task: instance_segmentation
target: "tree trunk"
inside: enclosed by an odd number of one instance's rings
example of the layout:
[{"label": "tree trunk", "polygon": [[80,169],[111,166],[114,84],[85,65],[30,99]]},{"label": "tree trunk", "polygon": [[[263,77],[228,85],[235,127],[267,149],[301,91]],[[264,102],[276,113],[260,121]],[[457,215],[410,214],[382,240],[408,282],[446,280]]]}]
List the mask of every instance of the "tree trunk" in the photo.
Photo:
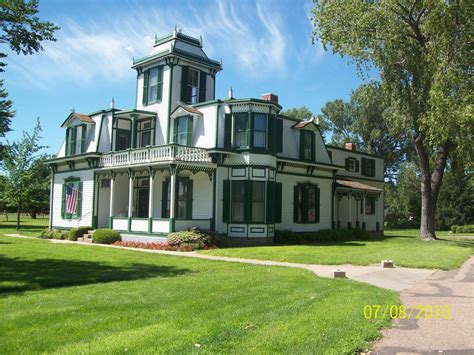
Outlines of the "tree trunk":
[{"label": "tree trunk", "polygon": [[431,171],[428,155],[423,143],[423,135],[419,132],[413,139],[415,147],[419,160],[419,165],[421,176],[421,210],[420,233],[420,239],[425,240],[436,240],[435,227],[435,219],[436,205],[447,159],[448,151],[448,143],[441,145],[436,152],[436,157],[433,171]]},{"label": "tree trunk", "polygon": [[17,208],[17,215],[16,228],[17,232],[20,228],[20,214],[21,208],[20,210],[20,206],[18,203]]}]

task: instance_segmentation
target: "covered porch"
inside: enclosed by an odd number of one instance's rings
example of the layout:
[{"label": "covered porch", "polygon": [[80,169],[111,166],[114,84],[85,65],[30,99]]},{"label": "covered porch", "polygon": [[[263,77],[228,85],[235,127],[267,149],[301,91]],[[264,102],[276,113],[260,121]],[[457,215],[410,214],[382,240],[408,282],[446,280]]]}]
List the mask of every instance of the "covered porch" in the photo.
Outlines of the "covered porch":
[{"label": "covered porch", "polygon": [[336,179],[334,198],[334,211],[335,227],[344,229],[361,228],[370,231],[380,231],[384,213],[379,211],[383,206],[383,190],[378,188],[354,181],[350,180]]},{"label": "covered porch", "polygon": [[213,230],[215,222],[214,208],[215,168],[212,164],[201,164],[170,163],[166,164],[107,170],[96,174],[94,227],[101,228],[109,228],[135,235],[164,235],[174,231],[185,230],[194,227],[207,230]]}]

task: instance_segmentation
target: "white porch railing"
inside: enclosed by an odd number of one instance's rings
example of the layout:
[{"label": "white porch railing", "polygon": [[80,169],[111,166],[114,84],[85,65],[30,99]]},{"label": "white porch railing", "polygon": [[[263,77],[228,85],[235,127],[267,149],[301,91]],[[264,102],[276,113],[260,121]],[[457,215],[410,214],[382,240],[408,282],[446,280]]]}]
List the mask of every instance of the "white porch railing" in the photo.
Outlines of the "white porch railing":
[{"label": "white porch railing", "polygon": [[206,149],[176,145],[165,145],[167,146],[149,147],[130,150],[114,152],[103,154],[100,159],[99,166],[104,167],[114,167],[157,162],[179,160],[177,161],[198,162],[212,162],[211,158]]}]

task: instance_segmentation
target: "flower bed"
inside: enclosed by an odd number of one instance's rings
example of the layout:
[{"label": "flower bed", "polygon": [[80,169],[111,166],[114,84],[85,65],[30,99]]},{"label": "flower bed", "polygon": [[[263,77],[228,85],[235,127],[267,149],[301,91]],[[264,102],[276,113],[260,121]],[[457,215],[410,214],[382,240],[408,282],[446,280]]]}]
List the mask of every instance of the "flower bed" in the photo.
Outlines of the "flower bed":
[{"label": "flower bed", "polygon": [[[186,252],[190,252],[196,249],[191,245],[172,246],[165,242],[161,243],[153,243],[135,242],[117,241],[111,245],[124,247],[135,248],[153,250],[177,251]],[[210,246],[205,246],[204,249],[214,249],[217,247],[214,245]]]}]

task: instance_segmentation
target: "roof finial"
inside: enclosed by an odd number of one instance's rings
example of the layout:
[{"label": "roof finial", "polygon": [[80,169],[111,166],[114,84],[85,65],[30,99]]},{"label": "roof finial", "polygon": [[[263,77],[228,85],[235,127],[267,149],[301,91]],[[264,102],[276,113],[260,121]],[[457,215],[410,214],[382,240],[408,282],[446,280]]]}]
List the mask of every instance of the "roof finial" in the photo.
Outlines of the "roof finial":
[{"label": "roof finial", "polygon": [[228,98],[230,99],[233,99],[233,90],[231,85],[229,88],[228,94]]},{"label": "roof finial", "polygon": [[177,32],[177,26],[175,23],[173,34],[174,38],[175,37]]},{"label": "roof finial", "polygon": [[74,106],[71,110],[71,113],[75,113],[75,111]]},{"label": "roof finial", "polygon": [[200,45],[203,46],[203,42],[202,35],[200,35]]},{"label": "roof finial", "polygon": [[115,108],[115,104],[113,96],[111,100],[110,108],[113,109]]},{"label": "roof finial", "polygon": [[155,44],[157,43],[157,39],[158,39],[156,32],[154,36]]}]

